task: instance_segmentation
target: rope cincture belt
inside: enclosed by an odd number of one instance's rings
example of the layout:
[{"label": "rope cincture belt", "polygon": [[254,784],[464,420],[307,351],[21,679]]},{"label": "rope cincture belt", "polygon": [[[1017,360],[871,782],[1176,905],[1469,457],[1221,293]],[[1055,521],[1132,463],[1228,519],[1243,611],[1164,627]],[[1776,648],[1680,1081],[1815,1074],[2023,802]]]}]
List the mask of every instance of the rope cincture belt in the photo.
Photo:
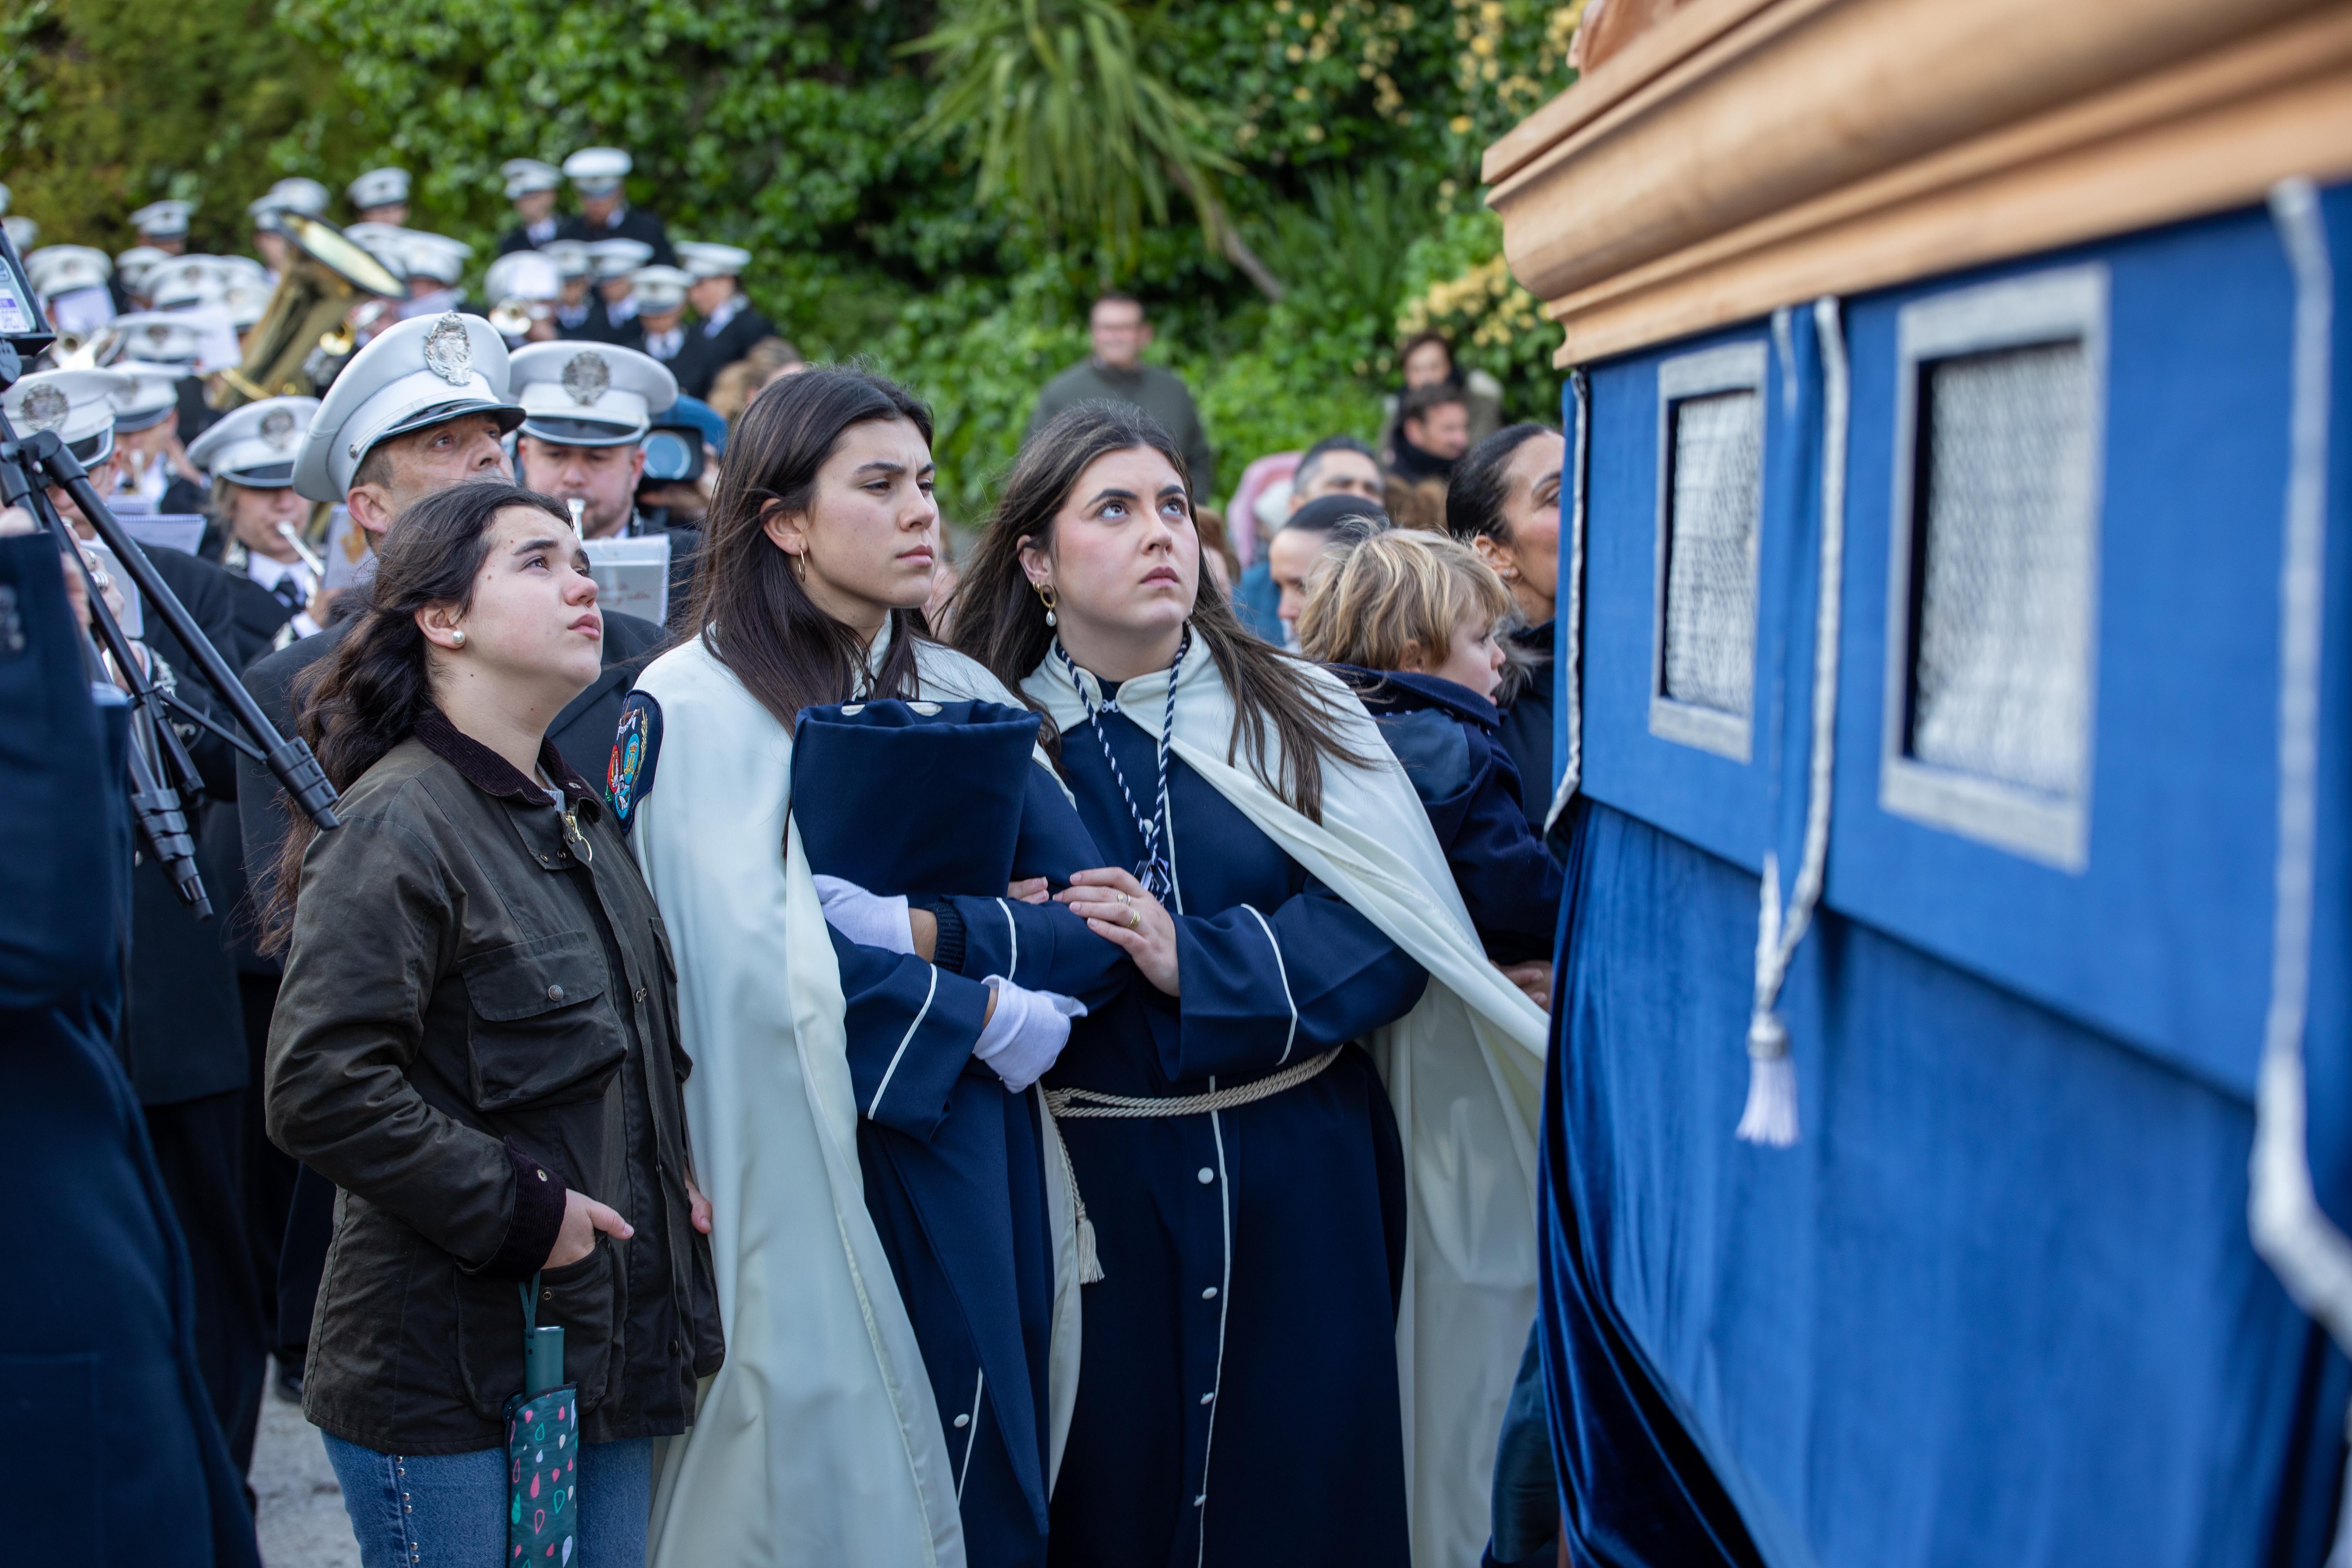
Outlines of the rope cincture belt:
[{"label": "rope cincture belt", "polygon": [[[1338,1046],[1258,1079],[1202,1094],[1167,1098],[1113,1095],[1082,1089],[1044,1090],[1045,1107],[1052,1119],[1137,1119],[1201,1115],[1234,1109],[1278,1095],[1308,1081],[1328,1068],[1345,1047]],[[1096,1283],[1104,1278],[1092,1223],[1078,1188],[1076,1170],[1065,1141],[1055,1138],[1072,1199],[1081,1284]]]},{"label": "rope cincture belt", "polygon": [[1048,1110],[1057,1120],[1079,1118],[1122,1119],[1192,1116],[1233,1109],[1275,1096],[1315,1078],[1333,1063],[1345,1047],[1337,1047],[1261,1079],[1202,1094],[1170,1098],[1110,1095],[1083,1089],[1049,1089],[1045,1095]]}]

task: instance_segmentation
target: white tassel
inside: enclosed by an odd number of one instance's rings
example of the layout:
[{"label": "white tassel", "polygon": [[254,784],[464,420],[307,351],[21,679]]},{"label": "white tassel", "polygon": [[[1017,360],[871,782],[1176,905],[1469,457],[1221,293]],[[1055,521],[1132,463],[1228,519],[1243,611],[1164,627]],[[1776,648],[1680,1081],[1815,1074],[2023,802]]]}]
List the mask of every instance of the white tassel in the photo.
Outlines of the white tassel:
[{"label": "white tassel", "polygon": [[1776,1013],[1760,1011],[1752,1016],[1748,1037],[1750,1073],[1748,1098],[1735,1134],[1738,1140],[1766,1147],[1789,1148],[1799,1141],[1797,1082],[1785,1025]]},{"label": "white tassel", "polygon": [[1079,1280],[1082,1285],[1098,1282],[1106,1277],[1098,1258],[1095,1229],[1081,1203],[1077,1210],[1076,1227]]}]

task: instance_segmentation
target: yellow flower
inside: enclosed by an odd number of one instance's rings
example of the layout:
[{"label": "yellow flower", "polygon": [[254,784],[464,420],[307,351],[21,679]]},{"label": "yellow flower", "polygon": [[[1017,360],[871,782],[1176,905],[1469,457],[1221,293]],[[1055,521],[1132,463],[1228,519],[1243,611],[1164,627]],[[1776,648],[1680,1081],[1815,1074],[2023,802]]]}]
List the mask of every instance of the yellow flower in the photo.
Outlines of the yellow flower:
[{"label": "yellow flower", "polygon": [[1293,43],[1286,47],[1285,53],[1286,58],[1292,64],[1301,63],[1305,57],[1305,50],[1302,46]]},{"label": "yellow flower", "polygon": [[1449,128],[1454,134],[1466,134],[1470,130],[1473,122],[1468,115],[1457,115],[1449,121]]},{"label": "yellow flower", "polygon": [[1307,85],[1302,83],[1297,86],[1293,89],[1292,95],[1295,100],[1301,102],[1310,101],[1313,96],[1311,89]]}]

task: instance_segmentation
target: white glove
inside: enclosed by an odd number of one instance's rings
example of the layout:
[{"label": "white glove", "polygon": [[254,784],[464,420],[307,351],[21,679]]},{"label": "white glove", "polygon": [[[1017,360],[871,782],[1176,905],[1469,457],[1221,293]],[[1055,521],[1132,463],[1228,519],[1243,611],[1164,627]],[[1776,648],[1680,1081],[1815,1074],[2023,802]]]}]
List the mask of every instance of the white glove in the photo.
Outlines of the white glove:
[{"label": "white glove", "polygon": [[1051,1068],[1067,1041],[1073,1018],[1086,1016],[1087,1008],[1075,998],[1051,992],[1028,990],[994,974],[983,982],[995,993],[995,1007],[971,1053],[996,1071],[1009,1091],[1022,1093]]},{"label": "white glove", "polygon": [[818,875],[813,878],[828,923],[851,942],[903,954],[915,952],[908,898],[901,896],[882,898],[845,879]]}]

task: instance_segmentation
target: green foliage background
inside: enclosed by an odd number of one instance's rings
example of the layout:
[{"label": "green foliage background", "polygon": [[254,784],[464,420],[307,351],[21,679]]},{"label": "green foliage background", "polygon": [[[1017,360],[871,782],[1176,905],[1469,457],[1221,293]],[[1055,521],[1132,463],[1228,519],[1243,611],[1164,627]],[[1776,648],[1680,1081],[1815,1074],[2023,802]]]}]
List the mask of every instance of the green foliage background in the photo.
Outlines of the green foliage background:
[{"label": "green foliage background", "polygon": [[49,242],[128,246],[127,211],[163,194],[198,198],[192,248],[243,249],[244,205],[278,176],[308,174],[337,189],[362,168],[395,162],[419,176],[411,223],[474,241],[481,263],[510,218],[495,170],[501,160],[614,143],[635,155],[630,198],[664,215],[674,235],[743,243],[759,258],[745,282],[755,300],[811,357],[860,357],[908,381],[939,409],[943,490],[952,516],[975,517],[1016,445],[1037,386],[1084,353],[1084,301],[1106,280],[1143,296],[1160,329],[1153,354],[1193,384],[1229,487],[1248,459],[1339,430],[1373,435],[1400,327],[1435,324],[1454,331],[1464,360],[1499,376],[1517,416],[1557,418],[1551,329],[1500,268],[1498,226],[1475,200],[1482,148],[1570,79],[1564,55],[1579,7],[1522,0],[1170,0],[1134,5],[1139,61],[1199,108],[1231,220],[1286,288],[1271,301],[1213,249],[1181,202],[1126,253],[1044,228],[1013,195],[978,195],[976,150],[964,139],[914,134],[935,89],[913,42],[992,3],[1053,17],[1056,0],[0,0],[0,176]]}]

